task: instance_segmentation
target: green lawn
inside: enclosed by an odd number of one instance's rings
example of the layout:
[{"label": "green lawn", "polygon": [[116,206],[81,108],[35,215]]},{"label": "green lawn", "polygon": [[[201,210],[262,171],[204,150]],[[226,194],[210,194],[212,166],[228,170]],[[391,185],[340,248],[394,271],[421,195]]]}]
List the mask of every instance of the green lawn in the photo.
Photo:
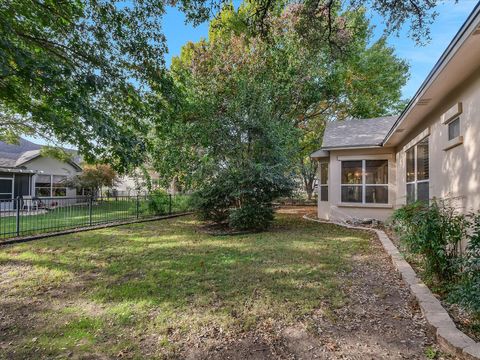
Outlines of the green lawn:
[{"label": "green lawn", "polygon": [[[106,200],[93,202],[91,214],[90,213],[89,205],[87,201],[79,204],[71,204],[67,206],[59,206],[55,209],[51,209],[46,213],[31,215],[27,212],[22,211],[20,218],[19,235],[24,236],[67,229],[87,226],[117,221],[133,220],[137,218],[137,206],[135,196],[128,199],[122,198],[117,200],[113,198]],[[169,213],[169,209],[168,197],[164,198],[160,207],[154,212],[149,208],[147,199],[140,198],[138,206],[138,216],[139,218],[157,215],[164,215]],[[0,240],[15,237],[17,236],[16,220],[15,216],[0,217]],[[172,198],[172,212],[180,212],[187,211],[189,207],[188,200],[186,196],[179,195]]]},{"label": "green lawn", "polygon": [[0,358],[43,358],[60,357],[92,358],[121,356],[126,358],[163,357],[180,353],[200,339],[218,334],[235,337],[249,330],[292,323],[320,306],[326,311],[343,305],[344,297],[339,288],[339,273],[348,270],[352,256],[367,251],[370,235],[330,225],[305,221],[297,215],[278,215],[274,227],[268,232],[238,236],[210,236],[199,230],[199,224],[192,216],[79,233],[21,244],[0,249]]}]

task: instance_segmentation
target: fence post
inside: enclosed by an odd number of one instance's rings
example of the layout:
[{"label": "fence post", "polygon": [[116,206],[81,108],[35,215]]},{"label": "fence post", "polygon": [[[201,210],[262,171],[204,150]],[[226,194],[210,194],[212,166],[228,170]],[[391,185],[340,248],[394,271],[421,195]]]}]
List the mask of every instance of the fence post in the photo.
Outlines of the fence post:
[{"label": "fence post", "polygon": [[92,194],[89,198],[89,225],[92,226],[92,216],[93,208],[92,210],[93,206],[93,196]]},{"label": "fence post", "polygon": [[19,236],[20,234],[20,196],[17,196],[16,201],[16,235]]},{"label": "fence post", "polygon": [[172,213],[172,194],[169,194],[169,215],[173,214]]},{"label": "fence post", "polygon": [[139,216],[139,196],[137,192],[136,199],[136,217],[138,220]]}]

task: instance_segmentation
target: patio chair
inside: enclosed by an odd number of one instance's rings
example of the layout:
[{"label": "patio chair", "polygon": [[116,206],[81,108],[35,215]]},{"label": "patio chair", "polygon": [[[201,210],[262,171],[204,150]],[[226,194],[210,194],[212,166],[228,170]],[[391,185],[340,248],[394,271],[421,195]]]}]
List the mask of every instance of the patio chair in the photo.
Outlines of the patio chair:
[{"label": "patio chair", "polygon": [[31,196],[23,196],[23,210],[27,209],[27,212],[29,212],[33,209],[37,211],[38,211],[39,207],[39,201]]}]

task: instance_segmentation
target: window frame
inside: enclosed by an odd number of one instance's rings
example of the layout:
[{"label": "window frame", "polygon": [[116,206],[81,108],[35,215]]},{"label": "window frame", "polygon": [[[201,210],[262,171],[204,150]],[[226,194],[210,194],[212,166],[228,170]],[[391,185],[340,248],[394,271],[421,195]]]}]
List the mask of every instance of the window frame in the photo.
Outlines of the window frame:
[{"label": "window frame", "polygon": [[[35,197],[42,198],[65,198],[69,195],[67,193],[68,187],[66,186],[54,186],[53,178],[56,177],[62,177],[66,179],[68,178],[68,176],[63,174],[40,174],[36,176],[48,176],[50,179],[50,185],[49,187],[43,186],[38,186],[37,188],[37,177],[35,178],[34,185],[34,191]],[[49,189],[49,196],[39,195],[37,195],[37,189]],[[57,190],[58,189],[64,189],[65,191],[65,195],[55,195],[55,190]]]},{"label": "window frame", "polygon": [[[423,138],[409,148],[405,152],[405,190],[406,204],[414,203],[418,201],[418,184],[427,183],[429,189],[430,181],[430,142],[428,134],[427,136]],[[418,180],[418,145],[422,143],[426,139],[428,143],[428,179]],[[414,181],[407,181],[408,177],[407,176],[407,168],[408,170],[407,161],[407,152],[413,149],[413,154],[414,154],[413,158],[414,166],[413,170],[414,176]],[[413,201],[409,202],[408,195],[408,186],[413,184],[414,192],[414,196]],[[430,188],[429,190],[428,203],[430,202]]]},{"label": "window frame", "polygon": [[[340,196],[341,204],[350,204],[368,206],[381,206],[390,205],[390,187],[389,183],[390,173],[390,160],[387,158],[376,158],[374,159],[348,160],[346,159],[341,161],[340,171],[343,172],[343,163],[351,161],[358,161],[362,163],[361,170],[362,168],[361,183],[357,184],[343,184],[343,175],[341,172]],[[367,161],[387,161],[387,184],[367,184],[366,181],[367,174],[366,169],[366,165]],[[387,202],[366,202],[366,191],[367,187],[386,187],[387,191]],[[360,187],[362,192],[361,198],[361,202],[351,202],[343,201],[342,196],[344,186],[345,187]]]},{"label": "window frame", "polygon": [[[319,173],[318,185],[318,190],[319,198],[318,196],[319,201],[324,202],[328,202],[329,200],[329,162],[320,162],[319,165]],[[326,181],[324,184],[322,181],[322,165],[326,166]],[[323,199],[322,194],[322,189],[326,189],[326,199]]]},{"label": "window frame", "polygon": [[[447,126],[447,135],[448,141],[455,141],[455,140],[460,138],[461,134],[461,121],[460,116],[456,116],[458,117],[455,117],[446,124]],[[450,131],[452,126],[454,123],[458,123],[458,132],[457,136],[453,137],[450,137],[451,133]]]},{"label": "window frame", "polygon": [[14,182],[15,184],[14,176],[10,177],[8,177],[0,176],[0,180],[6,180],[11,182],[11,191],[7,193],[5,193],[1,192],[0,195],[10,195],[10,198],[6,199],[2,199],[0,196],[0,200],[10,200],[14,198]]}]

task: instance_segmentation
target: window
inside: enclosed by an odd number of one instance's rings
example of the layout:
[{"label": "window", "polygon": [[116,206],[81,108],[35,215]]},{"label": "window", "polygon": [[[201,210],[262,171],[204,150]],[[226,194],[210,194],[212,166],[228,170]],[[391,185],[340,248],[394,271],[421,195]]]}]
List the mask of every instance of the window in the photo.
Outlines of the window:
[{"label": "window", "polygon": [[51,176],[49,175],[37,175],[35,182],[35,193],[37,197],[50,197],[51,195]]},{"label": "window", "polygon": [[67,177],[59,175],[37,175],[35,182],[35,195],[38,197],[65,197],[67,188],[65,187],[64,182]]},{"label": "window", "polygon": [[66,196],[67,189],[64,184],[65,181],[67,177],[58,175],[53,175],[52,178],[52,196],[56,197],[59,196]]},{"label": "window", "polygon": [[11,199],[13,198],[13,178],[0,178],[0,200]]},{"label": "window", "polygon": [[388,160],[356,160],[354,161],[342,161],[342,174],[341,197],[341,201],[347,203],[380,204],[388,204]]},{"label": "window", "polygon": [[324,162],[320,163],[320,176],[319,189],[320,201],[328,201],[328,164],[327,162]]},{"label": "window", "polygon": [[449,141],[459,137],[460,135],[460,118],[458,117],[452,121],[448,123],[448,139]]},{"label": "window", "polygon": [[427,137],[406,151],[406,196],[407,204],[417,201],[429,201],[429,146],[428,137]]}]

